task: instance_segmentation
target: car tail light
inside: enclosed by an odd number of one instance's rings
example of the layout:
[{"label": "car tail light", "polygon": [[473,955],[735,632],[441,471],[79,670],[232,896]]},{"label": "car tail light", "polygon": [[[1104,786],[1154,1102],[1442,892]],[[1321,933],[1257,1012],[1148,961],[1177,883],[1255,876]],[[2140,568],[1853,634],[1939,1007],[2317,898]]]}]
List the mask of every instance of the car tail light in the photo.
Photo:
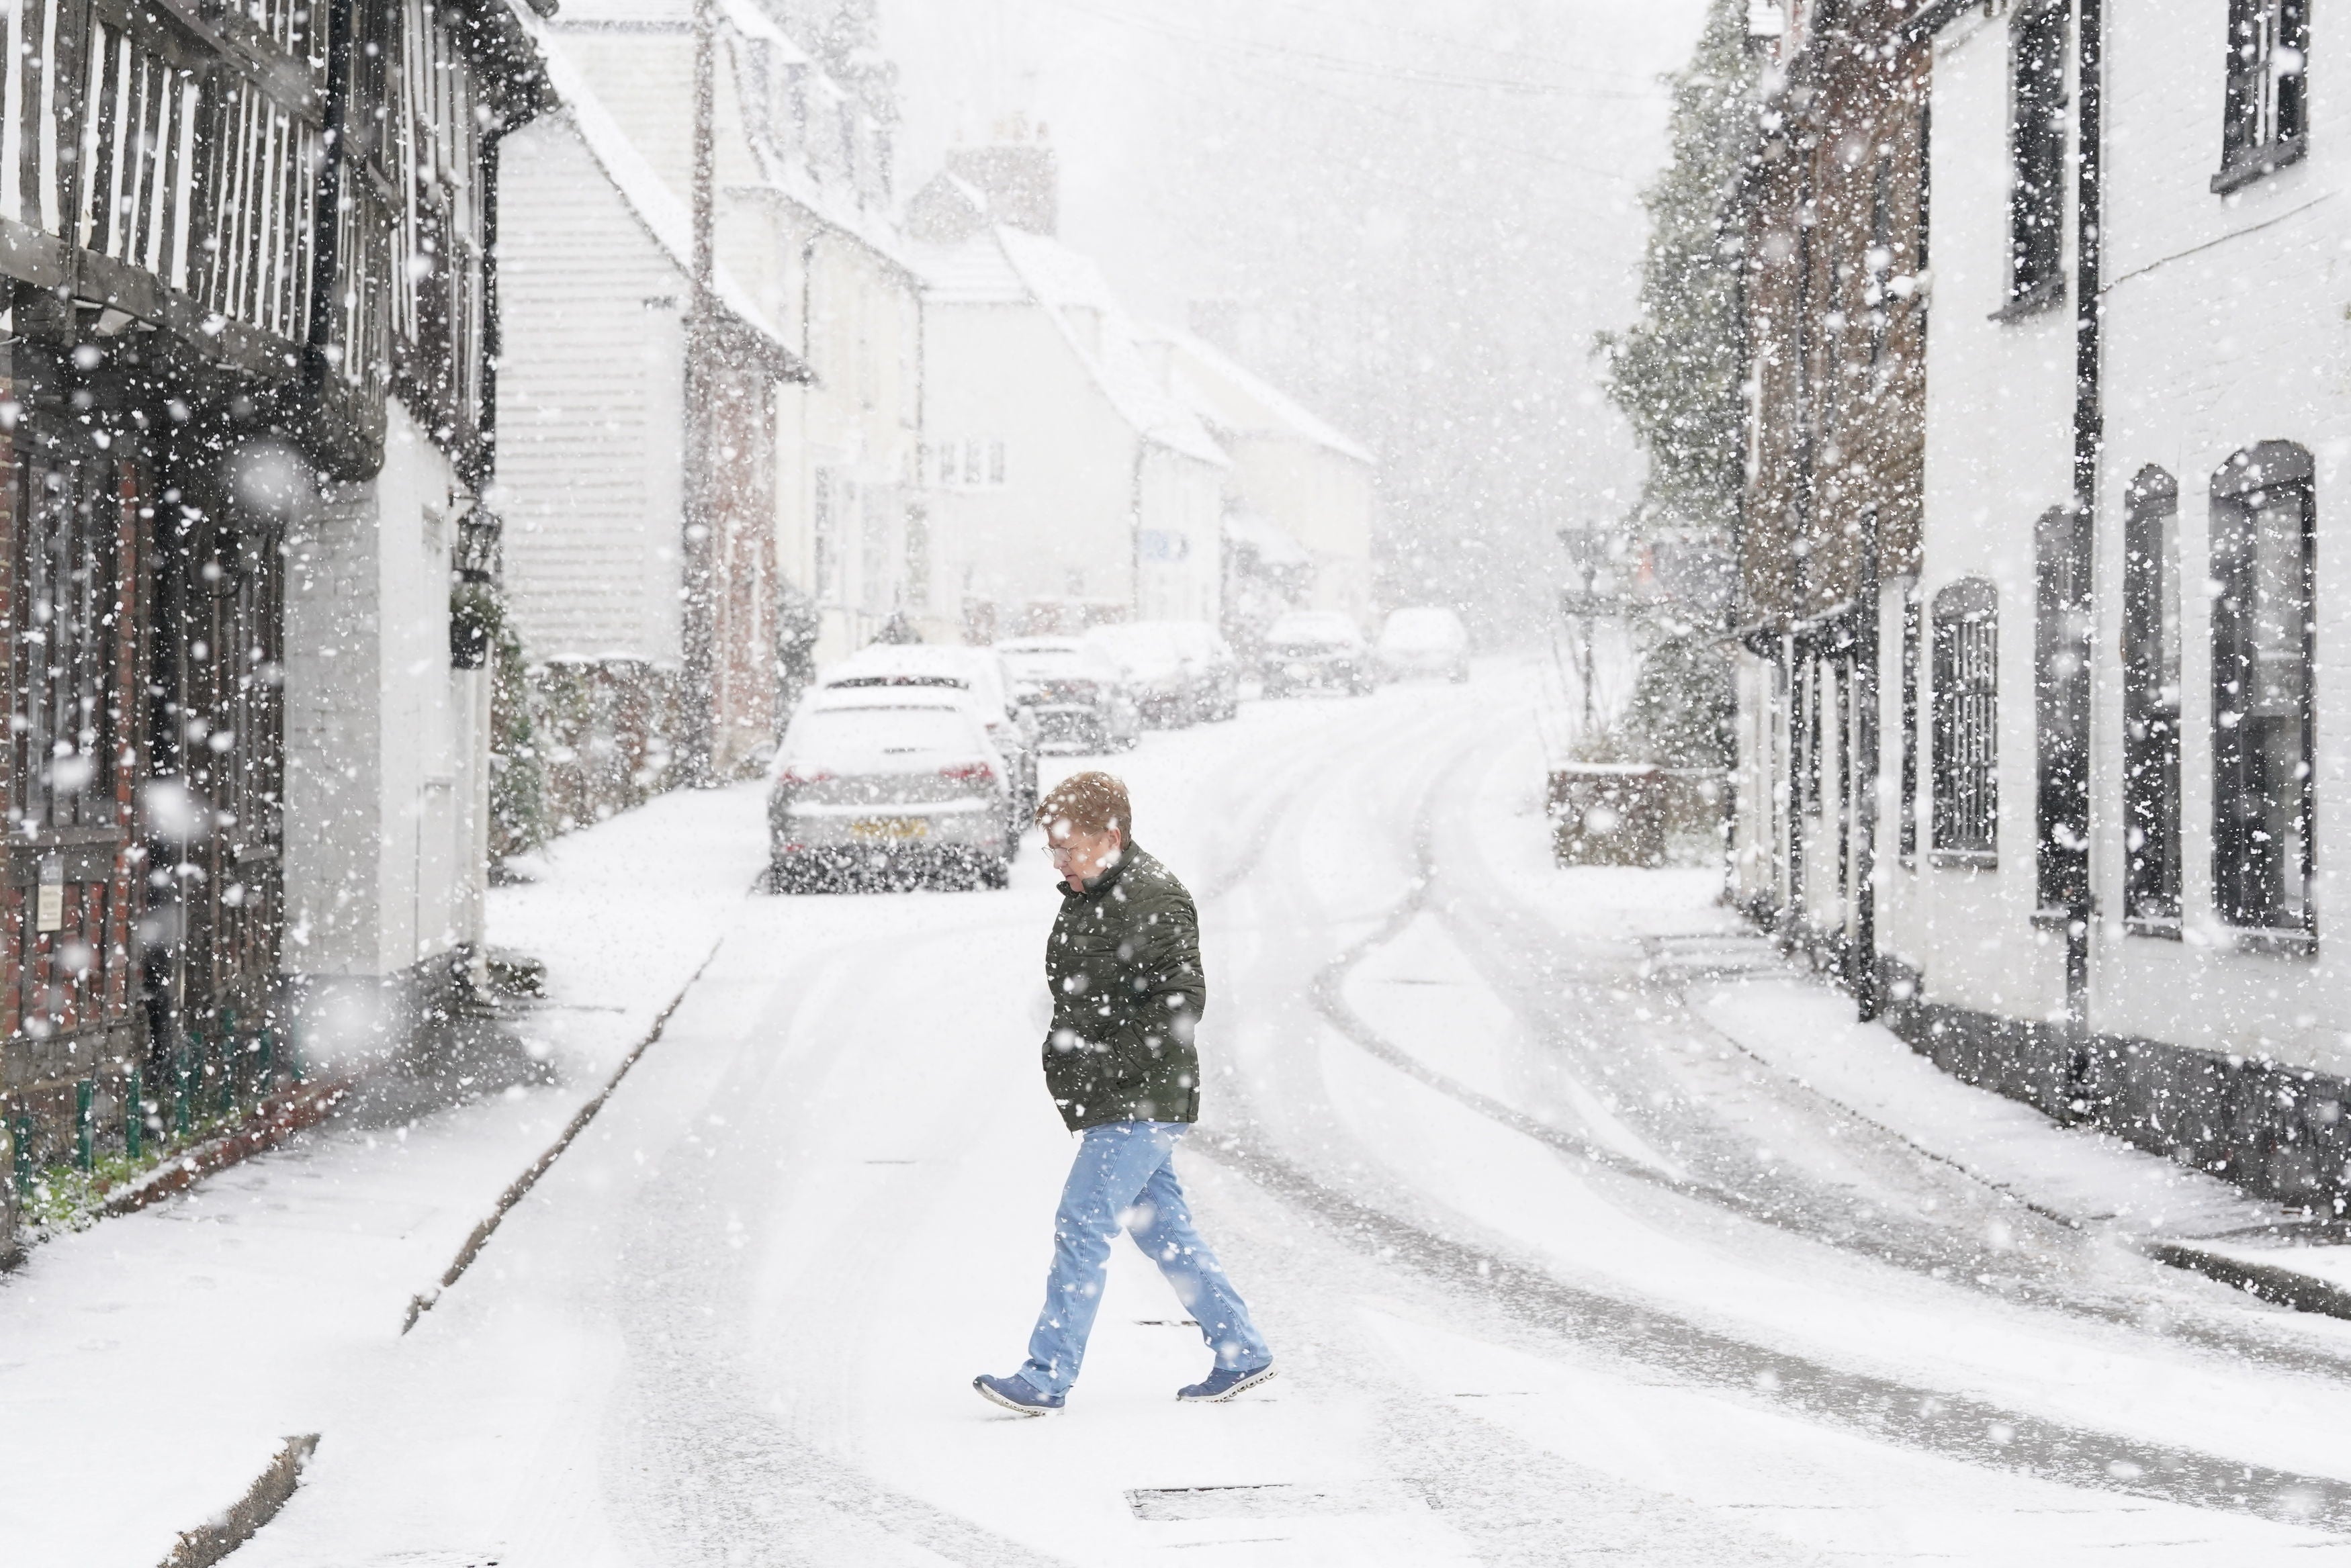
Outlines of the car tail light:
[{"label": "car tail light", "polygon": [[994,770],[984,762],[946,765],[939,770],[941,776],[956,782],[992,786],[997,779]]},{"label": "car tail light", "polygon": [[784,784],[796,787],[808,785],[830,781],[832,775],[820,769],[804,769],[797,765],[789,765],[779,774],[779,782]]}]

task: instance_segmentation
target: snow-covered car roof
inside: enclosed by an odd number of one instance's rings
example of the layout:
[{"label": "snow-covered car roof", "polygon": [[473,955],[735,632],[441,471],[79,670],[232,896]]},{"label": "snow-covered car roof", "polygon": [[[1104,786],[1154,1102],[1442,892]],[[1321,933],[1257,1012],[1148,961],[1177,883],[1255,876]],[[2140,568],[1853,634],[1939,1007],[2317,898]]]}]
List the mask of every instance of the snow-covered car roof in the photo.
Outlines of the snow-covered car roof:
[{"label": "snow-covered car roof", "polygon": [[1116,680],[1123,679],[1121,664],[1102,649],[1078,638],[1038,637],[996,644],[1017,686],[1079,670],[1089,679]]},{"label": "snow-covered car roof", "polygon": [[1336,611],[1293,611],[1282,616],[1272,624],[1265,637],[1269,642],[1295,640],[1358,642],[1362,639],[1361,630],[1350,617]]},{"label": "snow-covered car roof", "polygon": [[1426,648],[1468,643],[1468,632],[1458,616],[1451,609],[1439,607],[1407,607],[1394,610],[1386,618],[1380,639],[1384,646],[1397,648]]},{"label": "snow-covered car roof", "polygon": [[822,673],[819,686],[828,690],[892,687],[967,689],[983,701],[1000,709],[1005,705],[1005,681],[1002,662],[993,649],[919,644],[877,644],[857,651]]},{"label": "snow-covered car roof", "polygon": [[1148,628],[1155,631],[1176,646],[1191,653],[1214,654],[1224,650],[1223,639],[1217,627],[1207,621],[1177,619],[1143,621],[1133,624],[1136,630]]},{"label": "snow-covered car roof", "polygon": [[1164,623],[1118,623],[1092,628],[1084,635],[1087,642],[1134,675],[1183,670],[1186,653],[1179,639],[1170,633]]}]

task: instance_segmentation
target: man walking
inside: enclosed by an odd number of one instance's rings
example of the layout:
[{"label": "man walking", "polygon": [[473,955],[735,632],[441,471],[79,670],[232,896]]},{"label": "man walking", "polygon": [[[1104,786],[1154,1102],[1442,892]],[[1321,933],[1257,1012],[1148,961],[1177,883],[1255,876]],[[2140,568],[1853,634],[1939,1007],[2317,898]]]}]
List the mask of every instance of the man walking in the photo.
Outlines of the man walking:
[{"label": "man walking", "polygon": [[1188,892],[1163,865],[1134,843],[1128,791],[1108,774],[1084,772],[1061,783],[1040,802],[1036,815],[1065,891],[1047,950],[1046,971],[1055,1009],[1043,1054],[1045,1078],[1067,1127],[1081,1139],[1060,1203],[1047,1293],[1022,1368],[1009,1376],[980,1376],[973,1384],[984,1398],[1027,1416],[1060,1409],[1075,1381],[1102,1293],[1110,1247],[1121,1227],[1153,1259],[1197,1322],[1216,1361],[1207,1378],[1177,1391],[1179,1401],[1226,1400],[1275,1375],[1271,1355],[1220,1264],[1197,1235],[1171,1160],[1176,1144],[1198,1116],[1199,1089],[1195,1032],[1206,1001],[1196,909]]}]

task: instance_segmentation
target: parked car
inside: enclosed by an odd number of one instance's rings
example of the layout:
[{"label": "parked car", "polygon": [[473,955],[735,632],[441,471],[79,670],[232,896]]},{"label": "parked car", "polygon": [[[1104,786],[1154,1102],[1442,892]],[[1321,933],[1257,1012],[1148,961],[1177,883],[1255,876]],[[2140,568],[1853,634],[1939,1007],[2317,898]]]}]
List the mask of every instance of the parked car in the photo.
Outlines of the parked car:
[{"label": "parked car", "polygon": [[1132,749],[1138,742],[1143,721],[1119,667],[1096,647],[1076,638],[1039,637],[1009,640],[995,645],[1011,679],[1013,701],[1035,714],[1040,746],[1098,752]]},{"label": "parked car", "polygon": [[1003,661],[993,649],[916,644],[874,644],[840,661],[820,675],[818,691],[925,688],[954,690],[967,694],[985,724],[990,739],[1008,765],[1011,793],[1006,821],[1016,842],[1032,819],[1038,794],[1036,719],[1016,702]]},{"label": "parked car", "polygon": [[1142,624],[1164,626],[1190,666],[1192,701],[1196,716],[1211,722],[1230,720],[1238,715],[1242,669],[1238,659],[1217,628],[1201,621],[1171,621]]},{"label": "parked car", "polygon": [[1381,671],[1392,680],[1440,675],[1456,683],[1468,680],[1469,634],[1458,616],[1449,608],[1432,607],[1407,607],[1391,612],[1384,625],[1376,649]]},{"label": "parked car", "polygon": [[1145,722],[1155,728],[1183,728],[1198,721],[1194,670],[1179,641],[1165,630],[1166,623],[1144,622],[1098,626],[1086,632],[1084,640],[1117,664]]},{"label": "parked car", "polygon": [[1263,693],[1270,698],[1303,689],[1338,688],[1359,695],[1374,691],[1377,678],[1375,657],[1353,620],[1343,613],[1330,611],[1294,611],[1279,618],[1267,631],[1259,661]]},{"label": "parked car", "polygon": [[897,686],[811,692],[790,722],[771,769],[768,807],[771,882],[777,891],[802,891],[823,885],[903,887],[938,878],[999,888],[1006,885],[1018,838],[1008,831],[1012,788],[1005,763],[967,698],[951,689]]}]

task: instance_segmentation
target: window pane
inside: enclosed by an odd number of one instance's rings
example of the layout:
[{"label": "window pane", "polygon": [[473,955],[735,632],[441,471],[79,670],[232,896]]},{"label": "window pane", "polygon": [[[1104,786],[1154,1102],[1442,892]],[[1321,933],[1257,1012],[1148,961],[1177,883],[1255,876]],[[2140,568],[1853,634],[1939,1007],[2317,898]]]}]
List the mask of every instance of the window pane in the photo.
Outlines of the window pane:
[{"label": "window pane", "polygon": [[2217,480],[2212,511],[2214,575],[2220,587],[2214,607],[2214,874],[2218,912],[2231,924],[2306,931],[2310,924],[2312,758],[2312,494],[2306,479],[2273,483],[2249,493],[2229,491]]},{"label": "window pane", "polygon": [[2132,484],[2126,524],[2123,606],[2125,913],[2135,919],[2173,922],[2179,917],[2179,733],[2180,605],[2176,485],[2168,474],[2150,466]]},{"label": "window pane", "polygon": [[2250,711],[2256,718],[2289,717],[2298,713],[2306,691],[2306,671],[2302,659],[2304,629],[2310,610],[2304,591],[2302,552],[2302,510],[2298,497],[2291,505],[2273,503],[2254,513],[2253,607],[2251,618],[2253,640],[2254,679]]},{"label": "window pane", "polygon": [[1937,596],[1934,618],[1933,679],[1932,842],[1937,850],[1988,854],[1995,850],[1997,836],[1997,617],[1991,586],[1972,580],[1952,585]]},{"label": "window pane", "polygon": [[2010,221],[2011,297],[2022,297],[2056,278],[2062,257],[2066,128],[2064,88],[2066,14],[2062,6],[2050,6],[2019,28],[2014,47],[2011,140],[2011,186]]}]

